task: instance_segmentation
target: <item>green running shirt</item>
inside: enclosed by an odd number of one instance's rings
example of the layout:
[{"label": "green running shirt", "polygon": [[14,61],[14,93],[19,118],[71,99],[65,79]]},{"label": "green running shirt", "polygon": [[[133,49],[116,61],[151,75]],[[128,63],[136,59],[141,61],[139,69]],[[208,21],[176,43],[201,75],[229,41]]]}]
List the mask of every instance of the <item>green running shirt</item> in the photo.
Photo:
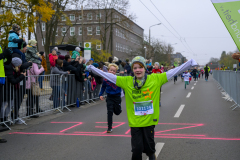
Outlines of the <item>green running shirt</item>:
[{"label": "green running shirt", "polygon": [[117,76],[116,86],[123,88],[125,92],[126,106],[127,113],[129,125],[131,127],[145,127],[149,126],[156,125],[158,124],[160,112],[159,105],[160,91],[160,87],[167,82],[168,82],[166,73],[161,73],[163,74],[154,74],[148,75],[147,79],[144,85],[141,89],[138,90],[134,88],[133,81],[133,77],[129,76],[125,77],[121,76]]}]

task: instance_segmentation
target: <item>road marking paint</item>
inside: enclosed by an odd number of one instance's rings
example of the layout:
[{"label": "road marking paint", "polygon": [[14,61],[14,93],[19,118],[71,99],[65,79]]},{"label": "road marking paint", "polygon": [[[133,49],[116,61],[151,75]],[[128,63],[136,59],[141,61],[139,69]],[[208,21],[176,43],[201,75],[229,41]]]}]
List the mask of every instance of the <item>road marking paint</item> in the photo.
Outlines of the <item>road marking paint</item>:
[{"label": "road marking paint", "polygon": [[174,118],[179,118],[180,115],[185,106],[186,105],[181,105],[180,107],[174,116]]},{"label": "road marking paint", "polygon": [[196,84],[197,83],[193,84],[196,85]]},{"label": "road marking paint", "polygon": [[194,88],[195,87],[190,88],[193,90]]},{"label": "road marking paint", "polygon": [[[164,145],[164,143],[157,143],[155,147],[156,151],[155,154],[157,158],[160,153]],[[146,159],[149,160],[149,158]]]},{"label": "road marking paint", "polygon": [[189,98],[191,96],[191,92],[190,91],[186,97],[187,98]]},{"label": "road marking paint", "polygon": [[161,94],[163,93],[162,91]]}]

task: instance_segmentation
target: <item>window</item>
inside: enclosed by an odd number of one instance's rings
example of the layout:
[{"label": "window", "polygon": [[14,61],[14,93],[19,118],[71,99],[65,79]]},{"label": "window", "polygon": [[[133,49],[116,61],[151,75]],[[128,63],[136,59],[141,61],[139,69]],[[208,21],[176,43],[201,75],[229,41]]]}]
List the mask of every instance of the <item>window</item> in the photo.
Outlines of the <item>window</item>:
[{"label": "window", "polygon": [[62,30],[62,35],[63,37],[66,33],[66,27],[63,27]]},{"label": "window", "polygon": [[82,42],[80,42],[79,44],[80,48],[82,46]]},{"label": "window", "polygon": [[42,46],[44,46],[45,42],[45,38],[43,38],[42,41]]},{"label": "window", "polygon": [[70,36],[74,36],[75,34],[75,27],[70,27]]},{"label": "window", "polygon": [[87,35],[92,35],[92,27],[87,27]]},{"label": "window", "polygon": [[96,35],[100,35],[100,26],[97,26],[96,29]]},{"label": "window", "polygon": [[45,23],[42,23],[42,31],[45,31]]},{"label": "window", "polygon": [[82,27],[79,27],[79,35],[82,35]]},{"label": "window", "polygon": [[76,15],[72,14],[70,16],[70,21],[74,21],[75,20],[75,16]]},{"label": "window", "polygon": [[101,50],[101,43],[99,42],[97,42],[96,47],[97,50]]},{"label": "window", "polygon": [[101,19],[101,13],[97,13],[99,14],[96,14],[96,18],[97,20]]},{"label": "window", "polygon": [[118,42],[118,45],[117,50],[120,51],[120,44]]},{"label": "window", "polygon": [[82,20],[82,15],[80,13],[79,18],[79,20]]},{"label": "window", "polygon": [[58,36],[58,28],[56,28],[56,35],[54,36]]},{"label": "window", "polygon": [[124,51],[123,50],[122,44],[120,44],[120,52]]},{"label": "window", "polygon": [[118,43],[116,43],[116,51],[118,51]]},{"label": "window", "polygon": [[87,20],[92,20],[92,13],[88,13],[87,16]]},{"label": "window", "polygon": [[66,17],[63,15],[62,17],[62,21],[66,21]]},{"label": "window", "polygon": [[116,27],[116,36],[118,36],[118,29]]}]

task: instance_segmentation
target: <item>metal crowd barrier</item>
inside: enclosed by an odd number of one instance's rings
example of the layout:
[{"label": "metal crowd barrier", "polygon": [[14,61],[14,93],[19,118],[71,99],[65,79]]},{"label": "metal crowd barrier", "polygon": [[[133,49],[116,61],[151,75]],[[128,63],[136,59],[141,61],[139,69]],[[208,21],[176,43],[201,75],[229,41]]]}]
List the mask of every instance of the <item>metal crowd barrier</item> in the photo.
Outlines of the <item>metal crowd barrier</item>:
[{"label": "metal crowd barrier", "polygon": [[6,126],[9,130],[11,124],[23,124],[27,125],[23,119],[30,118],[37,118],[39,114],[47,113],[51,111],[63,113],[62,112],[65,108],[70,111],[69,106],[76,105],[77,98],[82,103],[87,103],[94,102],[99,99],[99,94],[101,87],[98,83],[94,91],[89,91],[88,81],[82,82],[76,81],[75,76],[71,74],[66,76],[54,74],[50,75],[37,75],[26,76],[25,79],[18,84],[10,84],[6,76],[6,80],[5,85],[1,85],[2,89],[0,91],[2,92],[0,95],[0,124]]},{"label": "metal crowd barrier", "polygon": [[213,71],[213,77],[217,82],[219,89],[221,89],[222,93],[225,97],[225,100],[230,101],[234,101],[232,102],[236,103],[229,108],[234,108],[231,110],[235,110],[238,107],[240,107],[240,72],[232,71],[223,71],[215,70],[217,71]]}]

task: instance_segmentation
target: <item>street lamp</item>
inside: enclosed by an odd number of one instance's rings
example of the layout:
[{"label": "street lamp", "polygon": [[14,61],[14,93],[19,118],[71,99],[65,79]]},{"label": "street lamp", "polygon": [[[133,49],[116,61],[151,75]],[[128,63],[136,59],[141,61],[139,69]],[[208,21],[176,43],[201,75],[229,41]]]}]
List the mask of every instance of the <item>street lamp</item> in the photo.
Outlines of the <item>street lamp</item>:
[{"label": "street lamp", "polygon": [[154,25],[153,25],[149,27],[149,46],[150,44],[150,28],[157,25],[161,25],[161,23],[159,23]]}]

